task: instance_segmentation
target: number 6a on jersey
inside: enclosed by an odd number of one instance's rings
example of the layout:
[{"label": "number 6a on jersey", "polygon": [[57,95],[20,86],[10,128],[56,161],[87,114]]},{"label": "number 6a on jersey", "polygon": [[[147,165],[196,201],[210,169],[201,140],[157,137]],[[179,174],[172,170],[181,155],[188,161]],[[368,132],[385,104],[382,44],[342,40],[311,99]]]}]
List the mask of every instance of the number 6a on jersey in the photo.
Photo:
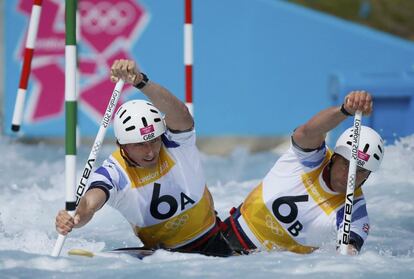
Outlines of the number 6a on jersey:
[{"label": "number 6a on jersey", "polygon": [[[174,196],[166,194],[160,196],[160,192],[161,184],[157,183],[154,183],[153,191],[150,206],[150,212],[153,217],[157,219],[164,220],[174,216],[178,209],[178,202]],[[180,206],[182,212],[184,210],[187,204],[193,204],[196,202],[185,194],[186,193],[180,192]],[[159,205],[162,203],[167,203],[170,209],[165,213],[159,212]]]}]

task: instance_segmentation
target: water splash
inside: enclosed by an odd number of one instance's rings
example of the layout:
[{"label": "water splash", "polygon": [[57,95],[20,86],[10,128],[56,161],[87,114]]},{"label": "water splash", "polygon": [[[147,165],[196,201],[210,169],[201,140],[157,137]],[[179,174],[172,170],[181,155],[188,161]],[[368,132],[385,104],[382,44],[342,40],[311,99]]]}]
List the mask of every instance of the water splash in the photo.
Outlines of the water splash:
[{"label": "water splash", "polygon": [[[71,278],[74,274],[91,278],[130,277],[143,273],[150,278],[170,278],[174,275],[183,278],[215,278],[224,274],[228,277],[255,278],[283,277],[308,278],[325,278],[330,276],[345,278],[356,275],[366,278],[411,278],[414,273],[414,205],[412,201],[414,197],[414,136],[399,139],[395,144],[386,147],[382,168],[372,175],[364,187],[371,224],[371,233],[361,255],[355,258],[344,258],[329,250],[321,250],[313,254],[305,256],[288,253],[261,253],[254,255],[222,259],[207,257],[199,255],[186,255],[161,251],[139,263],[132,259],[96,259],[70,258],[65,255],[70,248],[81,248],[93,251],[140,245],[127,223],[119,213],[108,207],[103,208],[88,225],[70,234],[66,241],[61,258],[55,260],[49,256],[57,236],[54,226],[54,219],[57,212],[64,204],[64,147],[43,144],[27,145],[0,138],[0,151],[3,155],[0,165],[0,272],[7,277],[32,278],[43,278],[48,277]],[[237,149],[230,155],[225,157],[202,155],[209,186],[215,201],[216,208],[222,218],[226,217],[230,208],[239,205],[272,166],[280,154],[272,152],[250,154],[247,150]],[[83,162],[89,152],[88,148],[80,148],[79,162]],[[100,160],[112,151],[113,146],[104,146]],[[79,176],[83,164],[78,163]]]}]

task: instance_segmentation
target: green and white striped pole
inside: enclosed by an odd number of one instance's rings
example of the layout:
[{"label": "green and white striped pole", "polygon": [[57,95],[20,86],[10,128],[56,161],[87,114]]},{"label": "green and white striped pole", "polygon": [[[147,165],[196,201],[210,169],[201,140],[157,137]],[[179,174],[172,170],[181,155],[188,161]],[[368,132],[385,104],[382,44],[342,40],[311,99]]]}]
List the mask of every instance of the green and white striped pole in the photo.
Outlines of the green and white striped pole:
[{"label": "green and white striped pole", "polygon": [[[77,46],[76,55],[76,101],[78,101],[80,94],[80,78],[79,59],[79,52],[78,45],[79,47],[79,42],[81,39],[81,30],[80,13],[78,9],[76,9],[76,34],[75,32],[76,40],[76,48]],[[81,136],[80,132],[79,123],[76,122],[76,147],[79,147],[81,143]]]},{"label": "green and white striped pole", "polygon": [[[65,114],[66,120],[65,143],[66,156],[65,157],[65,175],[66,197],[66,205],[65,207],[69,214],[74,215],[76,207],[75,187],[76,183],[76,135],[77,113],[76,78],[77,65],[76,32],[76,18],[77,0],[65,0],[65,12],[66,16],[65,20],[66,26],[65,68]],[[59,234],[57,241],[56,241],[52,256],[56,257],[60,254],[65,238],[64,236]]]}]

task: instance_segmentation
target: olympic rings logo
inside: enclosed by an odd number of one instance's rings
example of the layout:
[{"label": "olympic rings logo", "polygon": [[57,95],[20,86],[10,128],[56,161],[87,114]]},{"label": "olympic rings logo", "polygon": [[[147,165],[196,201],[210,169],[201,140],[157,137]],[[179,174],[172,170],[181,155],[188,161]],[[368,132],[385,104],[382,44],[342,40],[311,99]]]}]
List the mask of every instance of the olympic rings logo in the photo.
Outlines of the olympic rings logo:
[{"label": "olympic rings logo", "polygon": [[103,142],[99,141],[95,143],[92,149],[92,154],[96,155],[97,154],[98,154],[100,148],[102,143]]},{"label": "olympic rings logo", "polygon": [[278,224],[276,224],[273,220],[273,219],[270,215],[266,215],[265,219],[265,223],[268,228],[270,228],[273,233],[279,236],[281,236],[283,235],[283,231],[279,228]]},{"label": "olympic rings logo", "polygon": [[284,249],[283,249],[273,241],[269,240],[264,240],[263,243],[263,245],[269,248],[269,250],[284,251]]},{"label": "olympic rings logo", "polygon": [[90,2],[82,1],[79,4],[79,9],[81,17],[80,21],[82,26],[87,33],[92,34],[106,33],[111,35],[120,33],[127,26],[133,22],[136,16],[134,7],[129,2],[119,2],[115,4],[105,1],[100,1],[96,4]]},{"label": "olympic rings logo", "polygon": [[169,221],[165,224],[165,228],[166,228],[169,230],[175,230],[179,229],[179,228],[184,226],[185,222],[186,224],[189,218],[189,216],[188,214],[184,214],[184,215],[178,218],[174,218],[174,219]]}]

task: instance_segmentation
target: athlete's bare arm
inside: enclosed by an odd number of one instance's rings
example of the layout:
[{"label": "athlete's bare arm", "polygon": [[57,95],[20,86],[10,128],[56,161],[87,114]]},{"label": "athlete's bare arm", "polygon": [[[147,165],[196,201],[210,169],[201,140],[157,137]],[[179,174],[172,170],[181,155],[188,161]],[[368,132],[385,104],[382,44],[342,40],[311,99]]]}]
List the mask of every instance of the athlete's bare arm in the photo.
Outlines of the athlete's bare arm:
[{"label": "athlete's bare arm", "polygon": [[[193,119],[186,106],[186,105],[177,98],[168,90],[162,86],[150,80],[140,91],[145,94],[158,109],[165,114],[165,119],[167,127],[175,131],[183,131],[191,129],[194,126]],[[134,61],[121,59],[119,60],[115,60],[111,68],[111,81],[116,82],[121,78],[127,83],[134,85],[139,83],[144,79],[139,68]]]},{"label": "athlete's bare arm", "polygon": [[[315,149],[321,146],[325,139],[327,133],[338,125],[348,117],[341,111],[341,106],[338,107],[331,107],[320,112],[313,117],[306,123],[295,130],[293,137],[294,142],[302,148],[307,149]],[[372,97],[367,91],[352,91],[345,97],[344,104],[344,108],[348,113],[353,114],[359,110],[365,115],[369,115],[372,111]]]},{"label": "athlete's bare arm", "polygon": [[104,204],[106,200],[106,195],[104,191],[98,188],[94,188],[86,192],[82,198],[76,210],[75,216],[73,217],[65,210],[61,210],[56,217],[56,229],[60,234],[65,235],[72,231],[73,228],[78,228],[83,226],[89,222],[92,218],[96,211],[98,211]]}]

